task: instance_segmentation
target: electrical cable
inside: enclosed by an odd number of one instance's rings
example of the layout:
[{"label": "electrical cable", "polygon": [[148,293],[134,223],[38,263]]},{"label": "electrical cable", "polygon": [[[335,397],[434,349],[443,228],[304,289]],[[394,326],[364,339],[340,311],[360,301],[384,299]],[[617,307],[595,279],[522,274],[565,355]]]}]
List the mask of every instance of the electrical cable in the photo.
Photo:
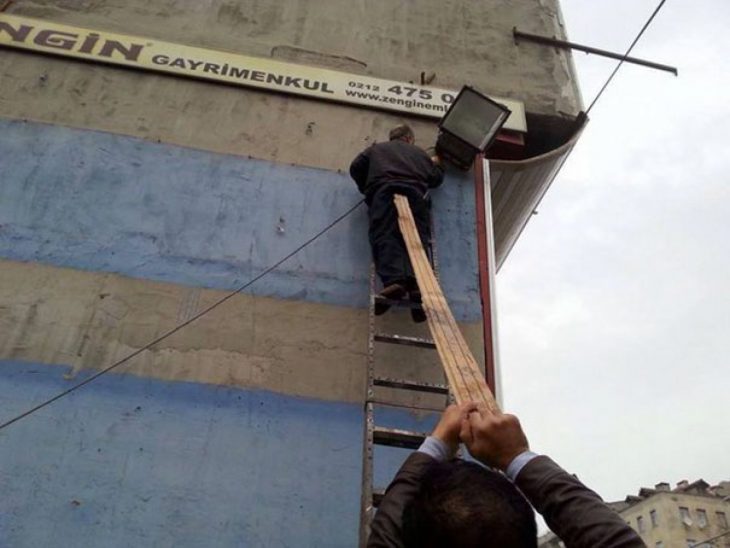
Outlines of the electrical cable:
[{"label": "electrical cable", "polygon": [[[720,538],[725,536],[730,535],[730,530],[720,534],[714,537],[692,544],[689,548],[701,548],[705,547],[714,546],[714,541]],[[712,545],[709,544],[712,543]]]},{"label": "electrical cable", "polygon": [[274,270],[283,263],[316,240],[356,210],[365,200],[361,200],[338,217],[323,229],[277,262],[252,279],[213,303],[184,322],[179,324],[142,347],[134,351],[123,358],[101,370],[86,379],[7,421],[0,424],[1,430],[47,406],[95,380],[105,374],[123,364],[189,325],[207,314]]},{"label": "electrical cable", "polygon": [[637,35],[629,47],[626,52],[595,97],[586,111],[586,115],[589,113],[613,79],[616,74],[639,40],[650,25],[667,0],[661,0],[652,14]]}]

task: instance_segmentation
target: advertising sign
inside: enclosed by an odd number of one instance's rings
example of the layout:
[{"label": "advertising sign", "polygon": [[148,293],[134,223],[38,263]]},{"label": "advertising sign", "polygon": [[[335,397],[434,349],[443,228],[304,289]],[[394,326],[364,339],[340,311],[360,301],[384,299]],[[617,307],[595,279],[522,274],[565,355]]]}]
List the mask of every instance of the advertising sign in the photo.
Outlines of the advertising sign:
[{"label": "advertising sign", "polygon": [[[349,104],[441,119],[457,94],[455,91],[353,74],[327,69],[189,46],[156,40],[70,26],[32,18],[4,14],[0,14],[0,46],[22,49],[36,52],[117,65],[183,76]],[[511,130],[526,132],[524,105],[518,101],[491,97],[509,108],[511,114],[504,127]]]}]

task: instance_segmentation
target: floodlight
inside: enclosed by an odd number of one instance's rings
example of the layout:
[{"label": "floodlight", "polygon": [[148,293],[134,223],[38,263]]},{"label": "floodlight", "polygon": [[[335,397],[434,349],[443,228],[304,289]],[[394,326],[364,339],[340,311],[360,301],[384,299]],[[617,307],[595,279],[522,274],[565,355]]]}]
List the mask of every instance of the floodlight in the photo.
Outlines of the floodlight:
[{"label": "floodlight", "polygon": [[436,144],[436,151],[438,155],[458,167],[466,170],[471,166],[477,153],[484,152],[493,141],[510,114],[510,110],[469,86],[464,86],[442,119],[439,124],[439,134]]}]

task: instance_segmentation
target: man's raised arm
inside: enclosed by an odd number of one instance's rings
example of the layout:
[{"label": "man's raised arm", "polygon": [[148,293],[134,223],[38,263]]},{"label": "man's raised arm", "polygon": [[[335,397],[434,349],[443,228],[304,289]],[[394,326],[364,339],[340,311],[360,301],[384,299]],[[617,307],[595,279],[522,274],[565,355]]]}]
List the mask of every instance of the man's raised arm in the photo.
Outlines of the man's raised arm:
[{"label": "man's raised arm", "polygon": [[452,458],[458,449],[460,428],[468,413],[476,409],[476,404],[467,404],[462,406],[452,405],[446,409],[432,434],[426,439],[418,450],[410,455],[388,487],[371,526],[371,534],[367,543],[368,548],[394,548],[403,546],[403,513],[405,508],[417,494],[421,486],[421,480],[431,466],[436,462],[441,462]]},{"label": "man's raised arm", "polygon": [[438,155],[433,155],[431,159],[433,166],[427,182],[429,188],[436,188],[442,184],[444,179],[444,170],[443,163],[441,159]]},{"label": "man's raised arm", "polygon": [[481,411],[470,414],[468,420],[462,424],[461,439],[467,446],[471,455],[485,464],[502,470],[518,487],[534,507],[544,518],[551,530],[560,537],[568,548],[632,548],[645,546],[640,537],[596,494],[546,456],[540,456],[530,451],[527,439],[517,418],[513,415]]},{"label": "man's raised arm", "polygon": [[349,171],[351,176],[356,183],[359,190],[364,195],[367,181],[369,166],[369,162],[368,149],[359,154],[351,163]]}]

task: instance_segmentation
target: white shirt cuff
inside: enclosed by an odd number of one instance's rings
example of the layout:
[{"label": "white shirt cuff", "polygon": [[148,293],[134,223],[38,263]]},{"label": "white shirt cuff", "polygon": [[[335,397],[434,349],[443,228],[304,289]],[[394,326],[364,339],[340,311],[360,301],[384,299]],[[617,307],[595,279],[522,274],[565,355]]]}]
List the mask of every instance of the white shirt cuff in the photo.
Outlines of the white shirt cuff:
[{"label": "white shirt cuff", "polygon": [[523,452],[513,459],[506,469],[505,472],[506,476],[513,482],[515,481],[518,475],[525,465],[539,455],[529,450]]},{"label": "white shirt cuff", "polygon": [[439,462],[446,461],[452,457],[451,451],[447,444],[441,440],[432,436],[428,436],[423,442],[417,451],[430,456]]}]

